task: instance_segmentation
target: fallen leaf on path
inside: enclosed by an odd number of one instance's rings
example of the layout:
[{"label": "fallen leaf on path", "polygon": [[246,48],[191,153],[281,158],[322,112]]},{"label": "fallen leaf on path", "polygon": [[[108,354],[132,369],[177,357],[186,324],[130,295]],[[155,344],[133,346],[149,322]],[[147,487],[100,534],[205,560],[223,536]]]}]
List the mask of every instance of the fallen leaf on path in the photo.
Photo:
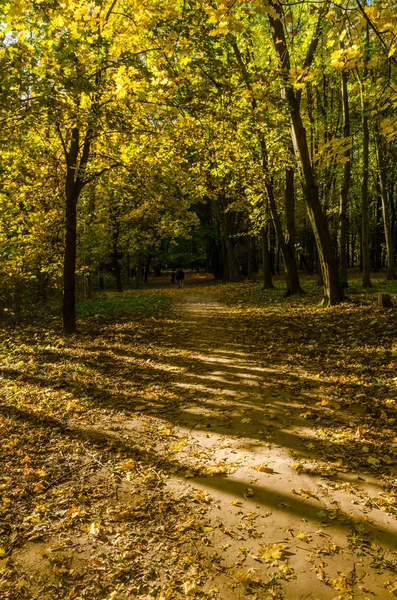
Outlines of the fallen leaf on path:
[{"label": "fallen leaf on path", "polygon": [[270,562],[274,560],[286,560],[286,554],[285,554],[287,547],[285,544],[275,544],[269,544],[265,546],[259,546],[258,551],[259,555],[266,561],[264,562]]}]

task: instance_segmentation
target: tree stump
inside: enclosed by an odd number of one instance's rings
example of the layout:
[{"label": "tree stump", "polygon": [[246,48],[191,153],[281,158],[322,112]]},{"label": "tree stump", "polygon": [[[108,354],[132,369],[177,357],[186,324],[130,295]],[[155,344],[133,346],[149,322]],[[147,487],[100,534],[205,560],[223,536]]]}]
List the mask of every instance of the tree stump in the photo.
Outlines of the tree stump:
[{"label": "tree stump", "polygon": [[393,307],[393,303],[390,295],[387,293],[382,292],[378,292],[378,307],[381,308],[391,308]]}]

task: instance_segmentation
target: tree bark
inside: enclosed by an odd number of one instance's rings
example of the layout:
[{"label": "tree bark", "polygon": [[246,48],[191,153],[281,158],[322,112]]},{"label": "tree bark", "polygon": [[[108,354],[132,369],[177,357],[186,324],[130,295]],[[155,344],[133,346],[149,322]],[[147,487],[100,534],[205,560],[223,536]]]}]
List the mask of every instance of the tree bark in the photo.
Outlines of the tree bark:
[{"label": "tree bark", "polygon": [[395,260],[394,250],[390,220],[389,204],[387,191],[386,174],[383,155],[384,149],[378,126],[376,126],[376,149],[379,172],[379,180],[382,205],[382,211],[384,228],[387,256],[387,263],[386,276],[388,280],[396,279]]},{"label": "tree bark", "polygon": [[147,259],[145,265],[144,282],[147,283],[150,271],[152,260],[152,254],[148,254]]},{"label": "tree bark", "polygon": [[[368,190],[369,162],[369,137],[368,114],[368,104],[365,98],[364,91],[364,83],[368,74],[367,59],[367,51],[364,54],[364,64],[363,79],[360,86],[361,103],[362,117],[363,145],[361,192],[362,228],[362,284],[364,288],[372,287],[370,276],[370,266],[369,213]],[[368,46],[369,31],[367,26],[367,44]]]},{"label": "tree bark", "polygon": [[92,134],[92,130],[87,128],[79,160],[80,148],[80,130],[75,126],[71,131],[69,150],[59,129],[58,130],[63,146],[66,163],[65,196],[66,203],[65,218],[65,246],[63,272],[63,279],[64,283],[62,312],[63,318],[63,331],[67,334],[72,334],[76,332],[75,280],[76,260],[77,222],[77,203],[81,192],[85,184],[84,175],[90,154]]},{"label": "tree bark", "polygon": [[263,289],[274,289],[274,287],[270,263],[269,245],[268,232],[268,225],[263,225],[261,232],[262,260],[263,272]]},{"label": "tree bark", "polygon": [[[287,103],[291,122],[291,134],[294,151],[297,161],[302,188],[309,217],[316,240],[324,281],[324,305],[332,305],[342,301],[344,297],[344,293],[339,276],[337,263],[332,244],[327,222],[320,203],[318,187],[315,180],[314,171],[310,158],[307,138],[300,111],[300,91],[295,92],[290,81],[290,58],[283,25],[281,19],[281,6],[272,3],[280,18],[275,18],[269,14],[269,20],[273,35],[274,46],[279,57],[281,68],[283,96]],[[316,33],[309,47],[304,66],[310,66],[317,47],[320,35],[320,17]]]},{"label": "tree bark", "polygon": [[[344,288],[348,287],[348,253],[347,249],[348,239],[348,194],[350,183],[351,164],[350,159],[350,148],[347,148],[344,154],[345,160],[342,185],[340,191],[338,244],[339,250],[339,268],[341,283]],[[344,69],[341,73],[341,89],[342,101],[343,123],[343,136],[346,143],[349,144],[350,132],[350,120],[347,81],[348,79],[347,73]]]},{"label": "tree bark", "polygon": [[255,239],[252,235],[248,235],[247,244],[247,275],[248,279],[255,279]]},{"label": "tree bark", "polygon": [[122,286],[121,271],[119,256],[119,245],[118,243],[120,231],[119,212],[119,208],[112,203],[110,209],[110,222],[112,241],[112,260],[113,272],[116,282],[116,287],[117,291],[121,293],[123,290]]}]

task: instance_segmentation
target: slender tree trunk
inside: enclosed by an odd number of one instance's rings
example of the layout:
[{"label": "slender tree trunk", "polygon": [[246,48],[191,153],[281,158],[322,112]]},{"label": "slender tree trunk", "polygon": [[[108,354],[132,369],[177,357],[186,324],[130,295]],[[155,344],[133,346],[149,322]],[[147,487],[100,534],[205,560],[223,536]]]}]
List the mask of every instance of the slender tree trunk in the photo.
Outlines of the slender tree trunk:
[{"label": "slender tree trunk", "polygon": [[113,272],[116,282],[116,287],[117,291],[121,293],[123,290],[122,286],[121,271],[120,263],[119,258],[119,245],[118,243],[120,231],[119,214],[119,210],[117,207],[111,206],[110,221],[111,225],[112,241],[112,260]]},{"label": "slender tree trunk", "polygon": [[63,316],[63,329],[66,334],[72,334],[76,332],[75,280],[76,258],[77,224],[77,202],[79,194],[79,190],[76,184],[76,169],[79,151],[79,141],[80,137],[78,128],[73,128],[71,132],[71,139],[69,151],[65,148],[66,168],[65,193],[66,200],[65,223],[66,230],[65,235],[65,246],[63,272],[63,304],[62,308]]},{"label": "slender tree trunk", "polygon": [[[348,240],[348,194],[350,183],[351,162],[350,161],[350,146],[344,152],[345,160],[342,186],[340,192],[339,217],[339,233],[338,239],[339,255],[339,268],[341,283],[344,288],[348,287],[348,252],[347,248]],[[342,113],[343,111],[343,135],[346,144],[349,144],[350,132],[350,119],[347,83],[348,77],[347,73],[344,69],[341,73]]]},{"label": "slender tree trunk", "polygon": [[[369,215],[368,188],[369,149],[369,139],[368,116],[363,112],[362,122],[363,134],[363,164],[361,188],[362,229],[362,283],[363,287],[372,287],[370,276],[370,246]],[[367,111],[366,107],[362,109]]]},{"label": "slender tree trunk", "polygon": [[395,260],[393,241],[390,223],[389,204],[387,192],[386,174],[383,155],[384,149],[378,127],[376,127],[376,150],[378,162],[379,174],[379,180],[382,204],[382,211],[387,255],[387,279],[390,280],[396,279]]},{"label": "slender tree trunk", "polygon": [[136,261],[137,263],[135,273],[135,289],[139,289],[140,288],[142,272],[141,253],[142,252],[138,250],[136,254]]},{"label": "slender tree trunk", "polygon": [[274,289],[271,269],[270,265],[269,242],[268,229],[268,225],[263,225],[261,232],[262,260],[263,272],[263,289]]},{"label": "slender tree trunk", "polygon": [[104,283],[104,275],[103,277],[104,270],[104,266],[102,262],[99,267],[99,288],[102,292],[105,288]]},{"label": "slender tree trunk", "polygon": [[362,247],[362,284],[364,288],[372,286],[370,276],[370,242],[369,219],[368,184],[369,172],[369,137],[368,114],[368,103],[365,97],[365,91],[364,89],[365,81],[368,75],[368,55],[369,29],[367,25],[366,42],[366,49],[364,53],[364,61],[363,78],[360,84],[361,107],[362,115],[363,146],[361,192],[362,229],[361,243]]},{"label": "slender tree trunk", "polygon": [[72,334],[76,332],[76,319],[75,290],[76,285],[75,278],[76,260],[77,218],[77,199],[74,193],[74,187],[70,186],[66,193],[66,228],[63,275],[63,329],[65,333]]},{"label": "slender tree trunk", "polygon": [[232,240],[229,219],[229,214],[225,213],[224,207],[224,203],[221,198],[222,203],[222,207],[217,203],[220,226],[220,230],[223,242],[225,253],[225,266],[227,270],[227,275],[226,279],[233,282],[241,282],[241,274],[234,252],[234,246]]},{"label": "slender tree trunk", "polygon": [[255,238],[249,234],[247,242],[247,275],[248,279],[255,279]]},{"label": "slender tree trunk", "polygon": [[286,256],[288,255],[289,264],[286,268],[287,288],[288,295],[305,293],[300,284],[297,261],[296,259],[295,242],[295,197],[294,174],[294,170],[291,168],[287,168],[285,175],[285,203],[284,201],[286,223],[287,231],[284,238],[286,247],[285,252],[283,252],[284,261],[286,261]]},{"label": "slender tree trunk", "polygon": [[145,271],[144,278],[144,282],[147,283],[150,271],[152,259],[152,255],[150,254],[148,254],[147,259],[145,265]]},{"label": "slender tree trunk", "polygon": [[72,128],[69,149],[67,149],[65,141],[59,129],[58,130],[63,146],[66,163],[65,196],[66,201],[65,220],[65,247],[63,271],[64,284],[62,313],[63,317],[63,331],[67,334],[72,334],[76,332],[75,281],[76,259],[77,225],[77,202],[85,183],[83,178],[90,154],[92,131],[87,128],[79,161],[80,145],[80,132],[78,127]]},{"label": "slender tree trunk", "polygon": [[[284,236],[281,221],[274,196],[273,187],[272,183],[266,182],[266,189],[269,202],[270,211],[272,215],[273,222],[276,233],[278,243],[284,259],[287,288],[286,295],[299,294],[303,292],[300,286],[297,262],[296,263],[294,241],[289,239],[287,233],[287,242]],[[286,197],[293,192],[287,187],[291,185],[290,174],[287,173],[287,185],[285,193]],[[292,201],[289,197],[288,201],[290,210]],[[292,226],[291,221],[288,225]],[[293,178],[292,180],[292,187],[293,185]]]},{"label": "slender tree trunk", "polygon": [[[290,58],[283,25],[280,5],[271,3],[279,14],[281,19],[276,19],[269,14],[269,20],[273,35],[274,46],[280,60],[282,76],[283,96],[286,99],[291,121],[291,134],[294,151],[297,159],[301,183],[308,213],[317,244],[324,282],[324,305],[333,305],[343,300],[344,296],[343,288],[340,281],[337,262],[333,249],[327,222],[320,203],[318,187],[314,175],[314,170],[311,162],[306,133],[300,111],[300,94],[296,93],[290,81]],[[304,64],[309,66],[313,59],[320,35],[321,14],[316,33],[309,47],[308,53]]]}]

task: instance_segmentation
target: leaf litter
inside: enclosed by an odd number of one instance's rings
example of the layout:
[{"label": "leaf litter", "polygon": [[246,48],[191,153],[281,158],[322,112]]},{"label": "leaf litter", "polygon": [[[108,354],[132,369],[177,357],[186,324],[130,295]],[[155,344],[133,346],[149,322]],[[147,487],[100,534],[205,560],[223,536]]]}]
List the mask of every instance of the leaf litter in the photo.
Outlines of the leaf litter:
[{"label": "leaf litter", "polygon": [[[170,292],[174,308],[151,317],[86,319],[79,336],[66,339],[52,331],[33,327],[4,332],[1,341],[1,394],[0,417],[2,475],[0,479],[0,595],[5,598],[79,599],[84,598],[291,598],[291,590],[314,590],[317,598],[396,597],[396,552],[392,542],[397,506],[396,493],[395,382],[392,376],[397,358],[390,349],[393,330],[385,314],[367,306],[350,305],[322,311],[308,298],[304,303],[263,301],[253,283],[246,286],[203,286],[178,298],[175,290]],[[280,326],[289,344],[280,343]],[[352,347],[352,339],[365,341]]]}]

